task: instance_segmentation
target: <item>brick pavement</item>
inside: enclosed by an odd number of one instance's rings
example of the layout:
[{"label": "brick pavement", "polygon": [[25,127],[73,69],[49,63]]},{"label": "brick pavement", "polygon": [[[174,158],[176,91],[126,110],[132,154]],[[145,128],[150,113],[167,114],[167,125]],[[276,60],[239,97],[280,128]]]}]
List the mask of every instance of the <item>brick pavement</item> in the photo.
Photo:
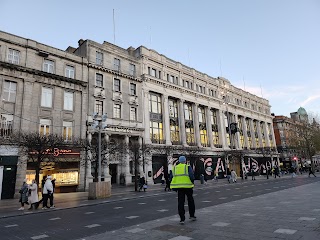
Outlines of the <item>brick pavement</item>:
[{"label": "brick pavement", "polygon": [[[231,202],[197,210],[196,214],[198,218],[197,222],[186,221],[186,224],[182,226],[178,224],[179,220],[178,215],[174,215],[137,225],[89,237],[83,238],[80,240],[98,240],[102,239],[133,240],[138,239],[142,240],[146,239],[169,240],[186,240],[197,239],[201,240],[238,239],[253,239],[266,240],[264,239],[316,240],[320,240],[320,182],[313,183],[274,192]],[[277,187],[281,188],[281,180]]]}]

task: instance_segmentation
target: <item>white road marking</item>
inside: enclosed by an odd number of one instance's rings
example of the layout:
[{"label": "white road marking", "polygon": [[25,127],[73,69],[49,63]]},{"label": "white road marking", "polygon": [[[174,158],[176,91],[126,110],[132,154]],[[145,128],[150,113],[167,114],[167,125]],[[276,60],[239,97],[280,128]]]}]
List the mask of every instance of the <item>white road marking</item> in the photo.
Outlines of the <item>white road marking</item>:
[{"label": "white road marking", "polygon": [[230,225],[230,223],[221,222],[217,222],[213,224],[212,225],[212,226],[223,227]]},{"label": "white road marking", "polygon": [[165,199],[161,199],[157,201],[163,202],[166,201]]},{"label": "white road marking", "polygon": [[206,200],[201,202],[208,203],[212,201]]},{"label": "white road marking", "polygon": [[48,219],[52,221],[62,219],[59,217],[54,218]]},{"label": "white road marking", "polygon": [[184,236],[179,236],[175,237],[167,240],[188,240],[192,239],[192,238]]},{"label": "white road marking", "polygon": [[238,190],[241,188],[234,188]]},{"label": "white road marking", "polygon": [[114,209],[122,209],[124,207],[114,207]]},{"label": "white road marking", "polygon": [[95,213],[93,212],[86,212],[85,214],[87,215]]},{"label": "white road marking", "polygon": [[88,225],[84,227],[91,228],[102,226],[99,224],[91,224],[93,225]]},{"label": "white road marking", "polygon": [[160,212],[165,212],[170,210],[164,209],[160,209],[162,210],[156,210]]},{"label": "white road marking", "polygon": [[271,207],[268,206],[263,208],[267,209],[275,209],[275,207]]},{"label": "white road marking", "polygon": [[219,191],[214,191],[217,192],[221,192]]},{"label": "white road marking", "polygon": [[143,205],[147,203],[145,203],[141,202],[143,203],[138,203],[139,205]]},{"label": "white road marking", "polygon": [[35,240],[49,237],[50,236],[43,234],[45,235],[40,235],[31,237],[31,239]]},{"label": "white road marking", "polygon": [[227,197],[221,197],[218,199],[227,199]]},{"label": "white road marking", "polygon": [[133,233],[137,233],[145,230],[146,229],[138,228],[133,228],[135,229],[131,229],[124,232]]},{"label": "white road marking", "polygon": [[132,219],[140,217],[138,216],[130,216],[125,218],[127,218],[128,219]]},{"label": "white road marking", "polygon": [[236,197],[240,197],[242,195],[232,195]]},{"label": "white road marking", "polygon": [[246,213],[241,215],[251,217],[256,216],[256,214]]},{"label": "white road marking", "polygon": [[297,230],[285,229],[276,229],[278,230],[274,231],[274,233],[289,234],[295,234],[293,233],[297,232]]},{"label": "white road marking", "polygon": [[314,209],[311,211],[318,212],[320,211],[320,209]]},{"label": "white road marking", "polygon": [[248,194],[252,194],[252,192],[247,192],[249,193],[245,193]]},{"label": "white road marking", "polygon": [[316,219],[316,218],[302,217],[301,216],[298,220],[308,221],[312,221]]},{"label": "white road marking", "polygon": [[11,224],[13,225],[7,225],[4,227],[8,228],[13,227],[17,227],[19,225],[15,224]]}]

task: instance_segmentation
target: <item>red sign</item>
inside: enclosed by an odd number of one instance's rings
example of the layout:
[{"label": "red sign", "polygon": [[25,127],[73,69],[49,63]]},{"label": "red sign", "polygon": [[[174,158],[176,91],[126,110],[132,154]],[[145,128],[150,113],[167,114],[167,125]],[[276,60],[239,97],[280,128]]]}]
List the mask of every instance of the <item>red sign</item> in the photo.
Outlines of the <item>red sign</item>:
[{"label": "red sign", "polygon": [[[80,152],[76,152],[71,149],[64,149],[54,148],[52,152],[52,149],[47,149],[44,154],[49,154],[54,156],[57,157],[61,155],[63,156],[68,155],[80,155]],[[30,152],[30,154],[36,154],[39,152],[33,151],[35,152]]]}]

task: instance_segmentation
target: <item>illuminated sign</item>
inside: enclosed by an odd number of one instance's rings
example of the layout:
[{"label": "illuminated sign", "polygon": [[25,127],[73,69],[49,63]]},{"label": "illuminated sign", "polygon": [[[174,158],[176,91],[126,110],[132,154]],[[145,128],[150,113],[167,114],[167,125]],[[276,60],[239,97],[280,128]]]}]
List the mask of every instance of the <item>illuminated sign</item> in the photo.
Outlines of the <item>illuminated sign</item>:
[{"label": "illuminated sign", "polygon": [[[76,152],[71,149],[64,149],[54,148],[53,150],[51,149],[46,149],[44,152],[44,154],[53,155],[53,156],[57,157],[61,155],[80,155],[80,152]],[[29,153],[31,154],[38,154],[38,152],[36,151],[32,152]]]}]

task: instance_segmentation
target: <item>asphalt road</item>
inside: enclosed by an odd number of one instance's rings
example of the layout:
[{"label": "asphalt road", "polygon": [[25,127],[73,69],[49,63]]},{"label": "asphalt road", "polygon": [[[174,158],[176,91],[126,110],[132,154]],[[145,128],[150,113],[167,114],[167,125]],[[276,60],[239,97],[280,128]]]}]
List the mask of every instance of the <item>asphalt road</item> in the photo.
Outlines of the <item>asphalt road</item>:
[{"label": "asphalt road", "polygon": [[[137,193],[131,193],[124,198],[120,196],[118,200],[107,200],[103,203],[95,205],[83,205],[79,207],[70,209],[58,209],[55,211],[44,211],[37,213],[31,213],[26,215],[4,218],[0,219],[0,240],[11,239],[79,239],[108,231],[117,230],[122,228],[165,217],[177,215],[177,196],[176,192],[156,192],[152,195],[147,196],[142,192]],[[250,180],[242,181],[240,180],[236,183],[213,185],[207,186],[201,185],[201,188],[195,188],[194,195],[196,206],[196,214],[198,209],[211,206],[277,191],[298,186],[320,180],[320,178],[280,178],[269,180],[258,180],[254,181]]]}]

